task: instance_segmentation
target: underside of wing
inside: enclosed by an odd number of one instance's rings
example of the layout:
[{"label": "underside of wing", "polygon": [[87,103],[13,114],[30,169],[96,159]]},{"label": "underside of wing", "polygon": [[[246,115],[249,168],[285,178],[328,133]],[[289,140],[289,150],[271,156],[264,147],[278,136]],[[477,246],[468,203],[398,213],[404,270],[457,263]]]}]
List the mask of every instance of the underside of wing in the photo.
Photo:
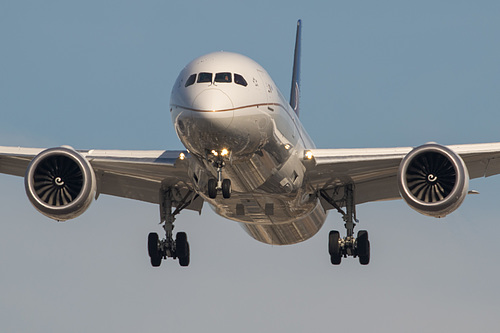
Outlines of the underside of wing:
[{"label": "underside of wing", "polygon": [[[346,184],[353,184],[355,188],[355,195],[354,199],[356,204],[382,200],[391,200],[401,198],[398,182],[398,171],[402,161],[415,148],[407,147],[395,148],[349,149],[313,149],[305,152],[305,157],[308,153],[311,158],[304,157],[308,184],[317,192],[324,191],[332,198],[336,198],[342,204],[343,188]],[[500,173],[500,143],[492,143],[488,144],[474,144],[446,146],[452,151],[460,156],[465,164],[470,179],[492,176]],[[323,206],[327,209],[335,208],[322,198]]]},{"label": "underside of wing", "polygon": [[[187,152],[179,151],[114,151],[93,150],[83,153],[93,168],[96,175],[99,193],[122,197],[159,204],[159,193],[161,186],[177,187],[181,192],[191,191],[194,187],[188,176],[189,158],[186,158]],[[202,205],[192,205],[190,209],[200,210]],[[179,158],[182,153],[183,159]]]},{"label": "underside of wing", "polygon": [[29,164],[34,157],[44,150],[40,148],[32,148],[10,147],[0,146],[0,173],[23,177]]},{"label": "underside of wing", "polygon": [[[175,189],[174,195],[179,203],[184,197],[190,201],[186,208],[200,212],[204,200],[197,196],[188,174],[190,158],[186,151],[136,151],[114,150],[94,150],[76,151],[63,147],[52,149],[51,156],[56,159],[58,153],[66,151],[73,151],[75,156],[80,156],[88,162],[92,169],[95,176],[96,190],[96,195],[105,194],[153,203],[160,203],[160,190],[164,185]],[[0,172],[7,174],[24,177],[28,167],[33,159],[47,151],[46,149],[32,148],[0,147]],[[50,169],[52,161],[48,160],[42,164],[42,170]],[[47,176],[51,174],[51,170],[46,170]]]},{"label": "underside of wing", "polygon": [[[372,149],[310,149],[313,157],[310,161],[306,161],[308,183],[316,191],[324,190],[334,197],[342,197],[343,193],[341,189],[345,184],[354,184],[356,188],[355,202],[359,204],[371,201],[395,199],[399,198],[399,194],[396,177],[399,165],[401,161],[412,148],[376,148]],[[324,206],[329,209],[334,208],[324,201]]]}]

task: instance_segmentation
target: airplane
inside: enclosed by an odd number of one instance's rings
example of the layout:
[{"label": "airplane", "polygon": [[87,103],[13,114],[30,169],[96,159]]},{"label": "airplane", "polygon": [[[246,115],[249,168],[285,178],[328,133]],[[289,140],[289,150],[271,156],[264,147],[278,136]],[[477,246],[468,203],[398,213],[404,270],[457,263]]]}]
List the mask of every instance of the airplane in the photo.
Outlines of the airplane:
[{"label": "airplane", "polygon": [[330,209],[340,213],[345,223],[345,235],[333,229],[328,236],[328,249],[332,265],[339,265],[344,257],[357,258],[362,266],[370,263],[370,243],[367,230],[354,231],[357,224],[356,206],[367,202],[401,199],[420,214],[441,218],[455,211],[469,193],[469,179],[491,176],[500,173],[500,143],[473,144],[446,146],[435,143],[427,143],[417,147],[349,149],[317,149],[299,120],[301,38],[302,24],[299,19],[297,25],[290,99],[284,97],[264,68],[246,56],[229,52],[216,52],[204,55],[190,62],[179,74],[171,92],[170,113],[177,134],[186,150],[135,151],[131,150],[77,150],[68,146],[49,148],[0,147],[0,173],[24,177],[26,193],[32,205],[42,214],[57,221],[64,221],[78,217],[88,209],[93,200],[104,194],[158,204],[160,209],[160,220],[166,236],[161,238],[154,231],[148,235],[148,252],[152,266],[157,267],[167,258],[178,259],[180,266],[185,267],[190,264],[190,250],[186,232],[173,233],[175,218],[185,209],[200,212],[206,201],[218,215],[240,223],[248,234],[256,240],[267,244],[284,245],[302,242],[314,236],[323,225]]}]

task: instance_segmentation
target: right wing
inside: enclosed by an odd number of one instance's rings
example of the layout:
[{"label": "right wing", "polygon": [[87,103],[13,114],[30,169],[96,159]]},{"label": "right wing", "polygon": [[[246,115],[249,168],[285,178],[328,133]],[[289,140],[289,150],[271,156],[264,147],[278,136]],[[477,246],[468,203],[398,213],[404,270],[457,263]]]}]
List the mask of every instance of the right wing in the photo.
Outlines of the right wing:
[{"label": "right wing", "polygon": [[[176,198],[180,200],[189,192],[193,193],[190,203],[186,208],[200,212],[204,201],[196,193],[194,184],[188,174],[191,158],[186,151],[152,151],[110,150],[80,150],[79,152],[90,164],[96,176],[97,190],[96,196],[104,194],[159,204],[160,190],[165,185],[176,189]],[[34,148],[6,147],[0,146],[0,173],[24,177],[27,168],[32,159],[46,149]],[[182,153],[184,158],[180,158]]]}]

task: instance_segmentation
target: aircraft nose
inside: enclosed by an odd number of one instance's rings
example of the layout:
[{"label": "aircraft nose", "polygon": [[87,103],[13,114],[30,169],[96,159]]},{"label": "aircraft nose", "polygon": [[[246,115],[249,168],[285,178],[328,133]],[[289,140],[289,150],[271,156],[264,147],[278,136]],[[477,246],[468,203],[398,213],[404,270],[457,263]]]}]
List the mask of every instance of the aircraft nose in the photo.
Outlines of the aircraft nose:
[{"label": "aircraft nose", "polygon": [[194,112],[192,113],[194,118],[203,119],[208,122],[213,129],[227,129],[230,125],[233,119],[233,105],[232,101],[228,95],[219,89],[213,88],[202,91],[193,101],[193,108]]},{"label": "aircraft nose", "polygon": [[229,110],[233,108],[233,104],[229,96],[222,91],[214,88],[215,89],[208,89],[203,91],[194,99],[193,104],[193,108],[200,111],[218,111]]}]

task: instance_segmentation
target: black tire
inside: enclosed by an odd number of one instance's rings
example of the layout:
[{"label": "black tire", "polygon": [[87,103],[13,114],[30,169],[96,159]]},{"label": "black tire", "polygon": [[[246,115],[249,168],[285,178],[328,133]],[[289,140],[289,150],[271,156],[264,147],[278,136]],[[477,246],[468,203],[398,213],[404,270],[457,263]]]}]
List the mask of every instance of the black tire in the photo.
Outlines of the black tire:
[{"label": "black tire", "polygon": [[330,231],[329,236],[328,248],[331,260],[332,265],[339,265],[341,262],[342,257],[341,254],[341,250],[339,242],[340,238],[340,233],[337,231]]},{"label": "black tire", "polygon": [[153,258],[151,258],[151,265],[154,267],[159,267],[161,264],[162,259],[159,255],[159,257]]},{"label": "black tire", "polygon": [[370,244],[368,234],[369,233],[365,230],[360,230],[358,233],[356,242],[357,248],[357,254],[359,258],[359,261],[361,265],[368,265],[370,261]]},{"label": "black tire", "polygon": [[151,258],[160,256],[159,255],[158,242],[159,238],[157,233],[153,233],[153,232],[148,235],[148,253]]},{"label": "black tire", "polygon": [[231,181],[228,179],[224,179],[222,183],[222,190],[223,198],[227,199],[230,198],[231,194]]},{"label": "black tire", "polygon": [[157,233],[156,233],[151,232],[148,236],[148,252],[149,256],[151,259],[151,263],[153,267],[157,267],[160,266],[162,258],[159,251],[158,244],[159,238]]},{"label": "black tire", "polygon": [[179,262],[180,266],[185,267],[189,266],[190,262],[190,254],[189,243],[187,243],[187,256],[179,258]]},{"label": "black tire", "polygon": [[214,199],[217,197],[217,180],[213,179],[209,179],[208,182],[208,194],[209,198]]},{"label": "black tire", "polygon": [[184,267],[188,266],[190,261],[190,251],[186,233],[184,232],[178,232],[176,236],[176,255],[179,261],[179,264]]}]

